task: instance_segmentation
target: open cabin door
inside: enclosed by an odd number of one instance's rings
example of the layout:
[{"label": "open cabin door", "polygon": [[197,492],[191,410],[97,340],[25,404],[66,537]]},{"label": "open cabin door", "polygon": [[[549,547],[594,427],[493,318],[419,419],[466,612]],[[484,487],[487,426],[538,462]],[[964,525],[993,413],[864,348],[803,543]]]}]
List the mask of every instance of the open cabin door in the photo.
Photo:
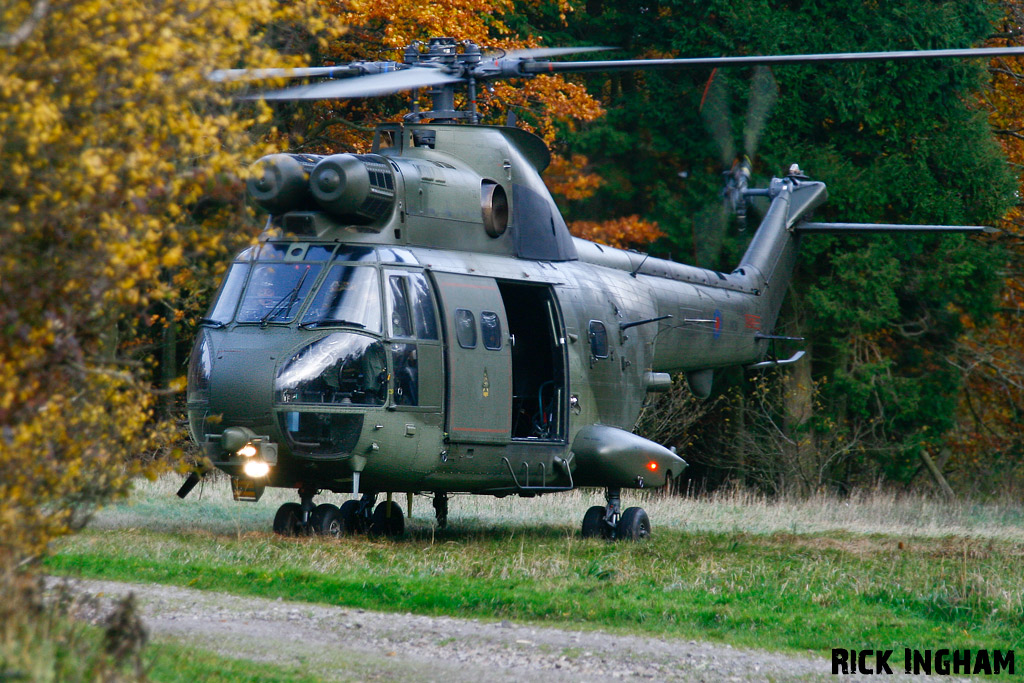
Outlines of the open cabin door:
[{"label": "open cabin door", "polygon": [[507,318],[498,284],[493,278],[434,272],[433,276],[439,293],[444,318],[445,342],[447,357],[447,405],[446,430],[451,441],[465,443],[506,443],[510,440],[512,407],[512,367]]}]

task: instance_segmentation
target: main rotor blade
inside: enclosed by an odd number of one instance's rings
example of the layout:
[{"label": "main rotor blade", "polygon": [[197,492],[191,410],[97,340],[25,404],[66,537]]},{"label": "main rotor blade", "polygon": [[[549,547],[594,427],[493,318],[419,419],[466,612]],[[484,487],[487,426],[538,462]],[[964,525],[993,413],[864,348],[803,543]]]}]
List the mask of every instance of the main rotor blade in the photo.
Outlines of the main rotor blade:
[{"label": "main rotor blade", "polygon": [[920,59],[964,58],[989,58],[997,56],[1024,55],[1024,47],[994,47],[986,48],[893,51],[887,52],[827,53],[818,54],[721,57],[706,57],[671,59],[593,61],[571,62],[527,62],[521,65],[522,72],[528,74],[673,69],[681,68],[801,64],[824,62],[836,62],[902,61]]},{"label": "main rotor blade", "polygon": [[413,67],[391,72],[336,81],[329,81],[253,95],[247,99],[287,100],[316,99],[337,99],[379,96],[416,88],[440,85],[462,81],[464,79],[433,68]]},{"label": "main rotor blade", "polygon": [[618,48],[610,47],[604,47],[592,46],[590,47],[537,48],[529,48],[512,50],[508,51],[503,54],[497,53],[488,53],[484,55],[485,58],[532,59],[550,57],[590,52],[613,50]]},{"label": "main rotor blade", "polygon": [[221,82],[243,80],[263,80],[281,78],[326,77],[328,78],[359,75],[364,72],[359,67],[348,65],[325,67],[271,68],[253,69],[224,69],[213,71],[207,76],[208,80],[215,82]]}]

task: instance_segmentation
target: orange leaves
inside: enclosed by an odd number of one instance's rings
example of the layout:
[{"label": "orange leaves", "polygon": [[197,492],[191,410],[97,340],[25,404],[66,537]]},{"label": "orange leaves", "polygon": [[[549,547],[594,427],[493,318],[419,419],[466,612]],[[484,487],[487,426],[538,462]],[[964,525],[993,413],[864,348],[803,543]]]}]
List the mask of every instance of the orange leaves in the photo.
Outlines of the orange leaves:
[{"label": "orange leaves", "polygon": [[[619,248],[644,248],[664,235],[656,223],[642,218],[636,214],[602,221],[574,221],[569,223],[570,232],[577,237]],[[588,160],[584,155],[574,154],[569,158],[555,155],[544,176],[545,182],[551,192],[571,201],[587,199],[604,184],[604,179],[588,170]]]},{"label": "orange leaves", "polygon": [[[949,439],[955,464],[967,465],[963,469],[976,475],[981,470],[1011,472],[1016,464],[1017,482],[1005,477],[1007,485],[1024,483],[1024,468],[1019,457],[1024,445],[1024,351],[1024,286],[1020,274],[1024,264],[1024,214],[1019,203],[997,225],[1004,232],[992,240],[1004,249],[1008,258],[1003,288],[999,294],[998,311],[989,321],[965,320],[965,334],[960,344],[965,363],[962,368],[966,386],[961,402],[957,428]],[[1024,162],[1024,59],[1017,57],[1000,57],[989,63],[990,87],[980,103],[988,113],[989,121],[1008,160],[1018,171]],[[1001,37],[989,41],[989,46],[1006,45],[1019,31],[1021,9],[1019,3],[1008,0],[1000,3],[1005,13]],[[1020,201],[1024,186],[1023,181],[1017,193]]]},{"label": "orange leaves", "polygon": [[576,221],[569,224],[570,231],[575,236],[619,248],[644,247],[665,235],[657,224],[643,219],[637,215],[631,215],[601,222],[581,221]]},{"label": "orange leaves", "polygon": [[556,154],[544,175],[545,183],[551,192],[562,196],[568,200],[576,200],[585,199],[593,195],[595,191],[604,184],[603,178],[586,170],[587,159],[584,155],[573,154],[570,159]]},{"label": "orange leaves", "polygon": [[[474,42],[481,47],[504,51],[541,46],[537,36],[516,34],[505,19],[515,15],[517,6],[510,0],[437,0],[430,2],[407,0],[357,0],[342,6],[332,0],[318,0],[325,11],[332,12],[350,28],[350,33],[331,45],[325,56],[328,61],[342,62],[360,59],[403,59],[400,49],[416,41],[425,41],[432,37],[449,36]],[[514,84],[494,83],[492,88],[481,87],[478,93],[478,107],[486,123],[501,124],[510,110],[518,114],[520,127],[540,135],[549,144],[556,140],[556,120],[567,126],[573,121],[589,121],[604,113],[599,104],[582,86],[558,76],[542,76]],[[394,117],[394,107],[383,113],[381,102],[356,103],[319,103],[314,105],[320,125],[312,127],[317,137],[351,149],[359,147],[352,130],[357,118],[364,118],[368,123]],[[560,10],[563,17],[570,7],[566,3]],[[308,139],[301,142],[317,145],[317,141]]]}]

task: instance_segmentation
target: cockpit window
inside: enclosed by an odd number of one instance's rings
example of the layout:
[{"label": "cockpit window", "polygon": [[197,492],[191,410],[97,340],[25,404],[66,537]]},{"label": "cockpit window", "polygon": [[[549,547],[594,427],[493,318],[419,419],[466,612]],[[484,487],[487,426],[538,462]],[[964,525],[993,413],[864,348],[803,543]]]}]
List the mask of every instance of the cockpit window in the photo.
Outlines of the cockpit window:
[{"label": "cockpit window", "polygon": [[336,264],[331,267],[322,285],[302,319],[302,326],[348,325],[374,332],[381,332],[381,308],[377,269],[371,266],[361,266]]},{"label": "cockpit window", "polygon": [[373,262],[377,260],[377,256],[373,248],[362,246],[342,245],[333,258],[337,261],[364,262]]},{"label": "cockpit window", "polygon": [[301,263],[257,262],[253,267],[252,274],[238,313],[237,320],[243,323],[288,323],[294,318],[306,296],[316,281],[322,268],[321,264]]},{"label": "cockpit window", "polygon": [[282,404],[383,405],[386,398],[388,377],[384,344],[368,336],[338,332],[318,340],[294,354],[281,368],[275,382],[276,401]]},{"label": "cockpit window", "polygon": [[258,260],[265,261],[279,261],[284,260],[288,250],[288,245],[267,242],[259,247]]},{"label": "cockpit window", "polygon": [[225,325],[231,321],[240,297],[250,267],[249,263],[241,263],[235,262],[229,269],[223,284],[214,304],[204,322]]},{"label": "cockpit window", "polygon": [[308,247],[304,256],[304,260],[309,261],[329,261],[334,250],[334,246],[312,245]]},{"label": "cockpit window", "polygon": [[425,340],[438,340],[438,332],[432,295],[427,279],[424,273],[408,272],[400,274],[388,274],[387,283],[391,321],[391,336],[398,338],[415,338]]}]

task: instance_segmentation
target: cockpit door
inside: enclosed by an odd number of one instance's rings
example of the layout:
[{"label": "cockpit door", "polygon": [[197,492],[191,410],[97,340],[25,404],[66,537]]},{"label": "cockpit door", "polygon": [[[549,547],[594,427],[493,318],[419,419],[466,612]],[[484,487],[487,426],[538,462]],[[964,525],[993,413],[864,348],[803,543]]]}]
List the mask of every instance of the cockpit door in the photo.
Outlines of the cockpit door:
[{"label": "cockpit door", "polygon": [[447,431],[451,442],[478,443],[506,443],[510,439],[512,400],[512,369],[507,317],[497,282],[492,278],[433,272],[433,276],[439,292],[444,318],[447,378]]}]

